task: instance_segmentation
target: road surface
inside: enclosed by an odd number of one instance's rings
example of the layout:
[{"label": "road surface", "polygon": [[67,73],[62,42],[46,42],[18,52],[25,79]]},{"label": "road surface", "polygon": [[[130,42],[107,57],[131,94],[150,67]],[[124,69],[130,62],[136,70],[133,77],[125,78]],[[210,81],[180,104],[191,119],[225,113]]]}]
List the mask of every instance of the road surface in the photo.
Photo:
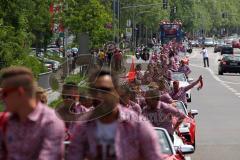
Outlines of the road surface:
[{"label": "road surface", "polygon": [[231,160],[240,159],[240,127],[239,123],[240,105],[240,74],[227,74],[222,76],[218,76],[217,68],[218,60],[220,56],[218,53],[213,53],[213,48],[208,48],[210,61],[210,68],[204,68],[203,66],[202,57],[199,53],[201,49],[195,49],[191,57],[190,64],[191,62],[192,75],[189,77],[193,77],[195,80],[201,74],[204,78],[204,87],[202,90],[198,91],[195,89],[192,90],[192,103],[190,104],[190,108],[199,110],[199,114],[196,118],[197,126],[196,137],[196,141],[197,147],[195,152],[192,156],[192,160]]}]

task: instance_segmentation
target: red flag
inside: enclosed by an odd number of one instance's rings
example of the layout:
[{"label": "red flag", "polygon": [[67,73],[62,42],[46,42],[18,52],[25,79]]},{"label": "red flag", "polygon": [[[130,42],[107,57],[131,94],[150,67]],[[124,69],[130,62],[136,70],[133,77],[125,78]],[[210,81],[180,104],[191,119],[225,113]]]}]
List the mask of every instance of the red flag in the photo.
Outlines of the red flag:
[{"label": "red flag", "polygon": [[129,83],[130,82],[132,82],[135,78],[136,72],[135,71],[135,67],[134,58],[132,55],[132,63],[129,71],[127,75]]},{"label": "red flag", "polygon": [[51,15],[54,14],[54,6],[52,2],[50,5],[49,11]]}]

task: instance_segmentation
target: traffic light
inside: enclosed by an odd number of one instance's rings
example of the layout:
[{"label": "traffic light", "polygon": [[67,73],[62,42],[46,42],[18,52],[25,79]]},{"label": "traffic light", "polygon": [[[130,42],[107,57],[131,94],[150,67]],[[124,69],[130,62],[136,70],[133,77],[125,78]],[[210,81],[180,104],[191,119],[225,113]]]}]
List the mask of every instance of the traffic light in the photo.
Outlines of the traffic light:
[{"label": "traffic light", "polygon": [[163,0],[163,9],[167,9],[168,7],[168,0]]}]

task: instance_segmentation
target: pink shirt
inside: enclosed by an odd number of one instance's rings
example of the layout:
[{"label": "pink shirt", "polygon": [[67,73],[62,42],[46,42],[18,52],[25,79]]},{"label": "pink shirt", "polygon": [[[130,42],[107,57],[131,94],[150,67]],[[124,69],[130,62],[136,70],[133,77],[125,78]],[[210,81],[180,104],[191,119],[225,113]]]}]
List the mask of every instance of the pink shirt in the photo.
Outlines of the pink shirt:
[{"label": "pink shirt", "polygon": [[[64,125],[62,121],[56,116],[54,111],[46,106],[38,102],[37,108],[33,112],[28,115],[27,121],[23,123],[19,121],[18,117],[15,115],[11,115],[7,123],[6,134],[0,133],[5,136],[4,140],[8,152],[7,156],[8,156],[7,160],[48,160],[46,159],[53,160],[60,160],[63,158],[64,150],[64,143],[63,145],[64,137]],[[0,147],[0,160],[2,155]]]},{"label": "pink shirt", "polygon": [[[125,108],[118,104],[119,112],[119,118],[117,121],[117,126],[115,138],[114,142],[116,158],[118,160],[137,160],[141,159],[150,160],[162,160],[163,158],[161,154],[161,150],[158,141],[158,137],[151,124],[143,117],[136,114],[130,110]],[[67,158],[69,160],[82,160],[86,158],[89,159],[97,159],[98,151],[98,144],[96,138],[96,131],[97,127],[96,120],[81,124],[79,124],[76,129],[73,139],[69,147]]]},{"label": "pink shirt", "polygon": [[152,121],[153,126],[157,127],[161,127],[166,129],[167,130],[169,134],[173,135],[174,130],[173,127],[173,116],[178,118],[181,119],[185,118],[185,115],[177,109],[171,105],[164,103],[159,101],[157,108],[153,110],[147,106],[144,108],[142,114],[147,117],[150,121],[151,123]]},{"label": "pink shirt", "polygon": [[125,107],[127,108],[137,113],[137,114],[141,114],[142,111],[140,105],[132,101],[130,101],[130,103]]}]

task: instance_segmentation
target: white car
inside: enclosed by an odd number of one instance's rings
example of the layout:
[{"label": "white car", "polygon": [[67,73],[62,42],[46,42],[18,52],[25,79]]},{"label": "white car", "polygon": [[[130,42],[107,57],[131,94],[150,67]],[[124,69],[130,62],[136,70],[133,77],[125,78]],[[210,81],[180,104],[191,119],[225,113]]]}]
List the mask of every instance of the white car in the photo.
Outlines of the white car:
[{"label": "white car", "polygon": [[[178,72],[173,72],[172,76],[171,87],[173,87],[173,81],[179,81],[179,87],[185,87],[189,85],[189,82],[193,81],[193,80],[189,78],[189,80],[187,79],[184,73]],[[186,95],[188,103],[189,102],[191,102],[191,90],[190,90],[188,91],[187,91]]]}]

